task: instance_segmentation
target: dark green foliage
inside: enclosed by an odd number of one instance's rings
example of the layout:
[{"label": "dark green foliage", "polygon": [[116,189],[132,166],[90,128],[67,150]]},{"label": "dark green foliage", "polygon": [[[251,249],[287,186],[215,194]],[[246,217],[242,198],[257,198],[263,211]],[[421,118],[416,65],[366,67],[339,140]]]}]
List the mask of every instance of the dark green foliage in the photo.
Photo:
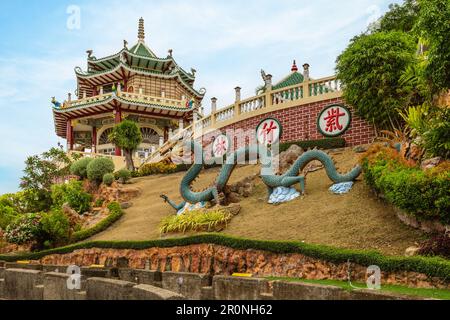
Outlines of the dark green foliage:
[{"label": "dark green foliage", "polygon": [[419,13],[419,6],[417,0],[407,0],[402,4],[389,4],[389,11],[381,18],[377,21],[376,26],[373,31],[378,32],[380,31],[385,32],[393,31],[412,32],[413,29],[418,19]]},{"label": "dark green foliage", "polygon": [[25,211],[31,212],[48,211],[52,205],[50,192],[53,182],[68,175],[70,171],[71,160],[63,150],[59,148],[53,148],[48,151],[39,156],[39,155],[28,157],[25,162],[26,166],[24,170],[24,176],[22,177],[20,187],[25,191],[24,196],[26,199],[27,210]]},{"label": "dark green foliage", "polygon": [[425,76],[429,81],[433,93],[438,93],[450,88],[450,0],[419,0],[420,8],[419,19],[417,23],[416,30],[425,44],[427,49],[425,53],[427,57],[427,64],[425,70]]},{"label": "dark green foliage", "polygon": [[102,158],[97,158],[93,160],[88,164],[87,169],[87,175],[88,179],[99,184],[103,181],[103,176],[108,173],[113,173],[115,168],[114,169],[114,164],[112,160],[108,158],[104,157],[100,157]]},{"label": "dark green foliage", "polygon": [[115,173],[115,178],[121,182],[122,183],[126,183],[130,180],[131,176],[131,172],[129,170],[125,169],[121,169]]},{"label": "dark green foliage", "polygon": [[431,116],[428,122],[427,130],[421,133],[422,140],[423,146],[427,152],[431,156],[438,156],[442,157],[446,159],[450,159],[450,108],[443,108],[441,109],[437,109]]},{"label": "dark green foliage", "polygon": [[139,250],[157,247],[162,248],[200,244],[214,244],[242,250],[261,250],[276,253],[288,254],[293,253],[299,253],[309,257],[320,259],[333,263],[345,263],[348,261],[365,266],[374,265],[378,265],[384,272],[397,271],[409,271],[421,273],[434,277],[438,277],[446,281],[450,280],[450,261],[439,257],[423,257],[419,256],[413,257],[391,256],[385,256],[376,251],[369,251],[345,249],[293,241],[279,241],[251,240],[212,233],[214,234],[202,234],[188,237],[143,241],[127,241],[123,242],[113,241],[106,242],[102,241],[80,243],[65,247],[35,253],[16,255],[17,256],[6,255],[0,256],[0,260],[8,261],[27,260],[35,260],[51,254],[63,254],[72,252],[79,249],[97,248],[130,249]]},{"label": "dark green foliage", "polygon": [[53,247],[66,244],[69,238],[70,226],[69,220],[67,216],[60,210],[54,210],[50,212],[42,214],[40,225],[41,230],[40,235],[42,245],[47,247],[49,246]]},{"label": "dark green foliage", "polygon": [[19,214],[12,207],[4,205],[0,203],[0,228],[2,229],[6,229],[6,227],[10,224],[17,218]]},{"label": "dark green foliage", "polygon": [[433,170],[429,171],[423,171],[419,168],[406,166],[393,159],[390,159],[381,153],[376,159],[372,160],[364,159],[362,166],[363,168],[365,181],[378,192],[383,194],[389,202],[408,213],[413,215],[420,220],[432,220],[437,219],[446,224],[450,223],[450,170],[434,173]]},{"label": "dark green foliage", "polygon": [[86,179],[87,177],[87,168],[88,164],[92,161],[92,158],[86,158],[83,158],[75,162],[71,165],[70,170],[71,174],[75,175],[81,178],[82,179]]},{"label": "dark green foliage", "polygon": [[397,127],[401,120],[397,109],[403,110],[409,97],[408,89],[400,85],[400,79],[406,68],[415,62],[416,44],[413,37],[405,33],[399,32],[380,32],[368,35],[362,35],[354,38],[344,52],[338,57],[336,66],[337,76],[343,83],[343,95],[347,103],[355,107],[357,114],[380,128],[391,129]]},{"label": "dark green foliage", "polygon": [[295,141],[283,143],[280,143],[280,147],[279,152],[282,152],[287,150],[290,146],[294,144],[299,146],[303,149],[315,148],[316,147],[320,149],[329,149],[340,148],[345,147],[345,139],[343,138],[328,138],[324,139],[316,140],[298,141]]},{"label": "dark green foliage", "polygon": [[72,180],[68,183],[64,184],[57,184],[52,187],[52,196],[53,202],[55,207],[60,209],[66,202],[70,207],[80,214],[90,210],[90,203],[92,200],[92,196],[83,189],[83,185],[81,181]]},{"label": "dark green foliage", "polygon": [[21,199],[21,194],[20,192],[16,194],[5,194],[0,197],[0,228],[5,230],[7,226],[13,222],[19,215],[22,211],[22,206],[20,205]]},{"label": "dark green foliage", "polygon": [[142,141],[142,135],[140,130],[138,126],[134,121],[128,120],[124,120],[119,124],[115,126],[112,132],[109,137],[109,140],[124,151],[127,164],[127,168],[131,171],[134,171],[134,164],[132,159],[133,153],[137,148]]},{"label": "dark green foliage", "polygon": [[106,173],[103,177],[103,183],[108,186],[111,186],[114,181],[115,181],[115,177],[114,174],[110,173]]},{"label": "dark green foliage", "polygon": [[81,230],[76,232],[72,235],[71,242],[74,243],[84,240],[96,234],[105,230],[122,217],[123,211],[118,203],[113,202],[108,205],[108,209],[110,210],[110,214],[106,218],[102,220],[91,228]]}]

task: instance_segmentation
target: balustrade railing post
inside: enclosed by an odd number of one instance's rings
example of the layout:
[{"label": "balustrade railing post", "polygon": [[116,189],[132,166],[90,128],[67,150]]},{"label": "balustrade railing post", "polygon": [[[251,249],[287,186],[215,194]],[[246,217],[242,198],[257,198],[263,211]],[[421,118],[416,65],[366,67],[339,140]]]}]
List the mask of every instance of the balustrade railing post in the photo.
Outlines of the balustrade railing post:
[{"label": "balustrade railing post", "polygon": [[239,116],[241,112],[240,108],[241,94],[241,89],[239,86],[235,88],[235,95],[234,112],[234,117],[235,117]]},{"label": "balustrade railing post", "polygon": [[310,96],[309,86],[310,82],[309,80],[305,80],[303,83],[303,97],[306,98]]},{"label": "balustrade railing post", "polygon": [[215,97],[211,98],[211,126],[214,126],[216,122],[217,104],[217,99],[218,98]]}]

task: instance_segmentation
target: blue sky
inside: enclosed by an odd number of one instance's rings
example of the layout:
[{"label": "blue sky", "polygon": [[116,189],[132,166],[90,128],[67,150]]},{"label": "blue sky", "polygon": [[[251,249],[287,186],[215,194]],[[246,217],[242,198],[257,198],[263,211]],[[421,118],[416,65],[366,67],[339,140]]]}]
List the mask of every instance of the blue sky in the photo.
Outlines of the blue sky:
[{"label": "blue sky", "polygon": [[[254,96],[255,88],[261,84],[260,69],[272,73],[275,82],[290,71],[292,60],[296,59],[299,66],[307,61],[311,66],[311,76],[315,78],[333,75],[336,56],[347,46],[349,39],[366,29],[367,24],[385,12],[389,4],[400,0],[354,0],[334,1],[330,0],[234,1],[204,1],[200,0],[144,1],[133,0],[85,1],[16,0],[0,2],[0,111],[0,194],[17,191],[26,156],[46,151],[60,140],[55,136],[50,100],[53,95],[61,101],[76,88],[74,67],[79,66],[86,69],[86,49],[92,49],[97,57],[113,54],[121,50],[124,38],[132,45],[137,41],[137,23],[141,15],[145,20],[146,42],[158,56],[167,56],[167,49],[173,49],[174,59],[188,71],[192,67],[197,70],[197,88],[206,87],[207,93],[203,105],[209,111],[210,97],[217,96],[219,108],[229,104],[234,100],[234,86],[242,86],[242,97]],[[74,8],[80,11],[79,28],[74,23]]]}]

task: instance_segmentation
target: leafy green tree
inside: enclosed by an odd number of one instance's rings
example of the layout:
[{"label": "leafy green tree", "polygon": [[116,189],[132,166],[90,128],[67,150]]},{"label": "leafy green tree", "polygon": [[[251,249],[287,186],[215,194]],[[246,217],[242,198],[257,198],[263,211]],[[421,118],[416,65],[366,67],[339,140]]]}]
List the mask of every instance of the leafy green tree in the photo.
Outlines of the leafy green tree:
[{"label": "leafy green tree", "polygon": [[60,148],[53,148],[48,151],[41,154],[28,157],[25,162],[24,176],[21,179],[20,187],[24,190],[24,197],[26,198],[27,206],[27,211],[32,212],[46,211],[50,208],[52,203],[51,198],[51,187],[54,182],[60,178],[67,176],[70,172],[70,168],[71,160],[66,153]]},{"label": "leafy green tree", "polygon": [[119,124],[115,126],[112,132],[109,137],[109,140],[124,151],[128,170],[133,171],[135,170],[133,159],[133,154],[139,145],[142,141],[142,135],[139,128],[135,122],[130,120],[124,120]]},{"label": "leafy green tree", "polygon": [[352,39],[350,44],[342,54],[338,56],[336,65],[337,77],[342,81],[344,98],[349,104],[353,105],[359,115],[374,124],[377,128],[392,129],[400,126],[401,120],[397,109],[403,110],[410,96],[408,88],[401,86],[400,79],[407,67],[416,62],[416,45],[413,37],[403,32],[379,32],[368,35],[361,35]]},{"label": "leafy green tree", "polygon": [[426,47],[427,64],[425,68],[425,76],[429,81],[432,93],[439,93],[450,88],[450,0],[419,0],[420,8],[419,18],[416,26],[416,30],[420,35]]},{"label": "leafy green tree", "polygon": [[389,5],[389,10],[373,25],[368,28],[373,32],[388,32],[393,31],[412,32],[416,23],[418,19],[419,13],[419,5],[417,0],[407,0],[400,4],[393,4]]}]

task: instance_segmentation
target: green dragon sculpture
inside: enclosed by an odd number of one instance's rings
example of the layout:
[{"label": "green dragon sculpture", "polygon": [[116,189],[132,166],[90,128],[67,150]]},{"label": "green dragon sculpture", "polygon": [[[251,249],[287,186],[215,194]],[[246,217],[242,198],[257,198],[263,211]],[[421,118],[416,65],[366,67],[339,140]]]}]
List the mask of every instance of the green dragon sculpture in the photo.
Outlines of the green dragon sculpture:
[{"label": "green dragon sculpture", "polygon": [[[214,185],[200,192],[195,192],[191,190],[191,185],[199,175],[204,166],[205,161],[202,147],[197,142],[190,141],[191,148],[194,152],[194,162],[182,179],[180,186],[180,193],[184,201],[179,204],[175,203],[162,193],[161,197],[177,211],[183,208],[187,203],[194,204],[202,202],[214,201],[217,205],[219,202],[219,193],[223,191],[238,161],[247,159],[250,155],[254,154],[258,155],[261,165],[261,176],[262,180],[268,189],[269,195],[273,192],[274,188],[281,187],[291,187],[299,182],[301,193],[304,193],[305,187],[305,177],[299,174],[308,163],[314,160],[318,160],[324,165],[327,175],[335,183],[354,181],[361,174],[361,167],[358,165],[346,174],[342,174],[338,173],[331,157],[323,151],[317,150],[312,150],[304,152],[294,163],[288,171],[282,175],[274,175],[272,167],[271,155],[265,147],[259,146],[248,146],[240,149],[228,155],[226,160],[222,167],[218,176],[215,181]],[[214,158],[207,162],[212,162],[218,159]]]}]

